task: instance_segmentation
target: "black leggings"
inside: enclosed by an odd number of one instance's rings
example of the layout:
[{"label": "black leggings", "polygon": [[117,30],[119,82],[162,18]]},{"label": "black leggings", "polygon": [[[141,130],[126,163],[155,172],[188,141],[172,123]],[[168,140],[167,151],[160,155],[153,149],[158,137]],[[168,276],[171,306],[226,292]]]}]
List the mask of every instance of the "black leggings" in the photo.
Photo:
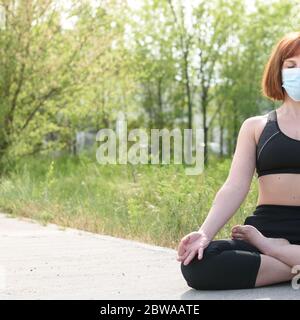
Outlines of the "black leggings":
[{"label": "black leggings", "polygon": [[[181,271],[188,285],[193,288],[202,290],[209,289],[233,289],[254,288],[261,261],[261,253],[257,248],[242,240],[235,240],[225,239],[211,241],[207,248],[204,250],[202,259],[198,260],[197,254],[191,262],[186,266],[181,263]],[[300,244],[300,206],[286,205],[262,204],[255,207],[254,213],[245,219],[244,224],[251,225],[257,228],[264,236],[274,238],[285,238],[292,244]]]},{"label": "black leggings", "polygon": [[261,260],[260,252],[257,248],[242,240],[235,240],[226,239],[222,240],[213,240],[204,251],[202,259],[199,261],[197,253],[187,266],[181,263],[181,271],[188,285],[193,288],[198,290],[235,289],[253,288],[254,287]]}]

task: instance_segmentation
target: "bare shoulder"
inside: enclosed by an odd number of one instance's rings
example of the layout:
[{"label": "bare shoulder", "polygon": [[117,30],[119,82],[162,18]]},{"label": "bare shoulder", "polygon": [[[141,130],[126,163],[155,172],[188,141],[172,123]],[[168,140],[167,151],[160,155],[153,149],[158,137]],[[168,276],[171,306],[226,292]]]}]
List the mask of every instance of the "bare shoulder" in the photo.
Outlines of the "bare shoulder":
[{"label": "bare shoulder", "polygon": [[254,137],[255,141],[256,145],[257,144],[260,136],[267,122],[268,113],[263,115],[258,115],[250,117],[245,119],[242,125],[248,133]]}]

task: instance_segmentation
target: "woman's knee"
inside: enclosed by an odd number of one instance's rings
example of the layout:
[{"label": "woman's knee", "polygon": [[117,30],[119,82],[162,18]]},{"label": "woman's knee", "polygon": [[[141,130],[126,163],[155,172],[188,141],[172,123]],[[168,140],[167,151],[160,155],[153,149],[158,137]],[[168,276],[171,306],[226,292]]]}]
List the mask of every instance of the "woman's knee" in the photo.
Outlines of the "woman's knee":
[{"label": "woman's knee", "polygon": [[214,257],[222,252],[226,243],[221,240],[215,240],[210,243],[203,253],[203,257],[199,260],[197,255],[192,259],[188,265],[184,265],[182,261],[181,266],[181,271],[188,285],[193,288],[198,290],[211,289],[217,285],[214,282],[215,276],[213,270],[215,270],[214,264],[216,263]]},{"label": "woman's knee", "polygon": [[260,261],[260,255],[255,252],[250,252],[235,250],[224,250],[221,252],[216,251],[216,248],[213,244],[204,254],[200,261],[196,255],[188,265],[181,264],[181,271],[188,285],[193,288],[199,290],[236,289],[249,288],[253,288],[255,283],[255,278],[257,274]]},{"label": "woman's knee", "polygon": [[199,260],[197,256],[192,259],[188,265],[183,265],[185,264],[181,263],[181,271],[188,285],[189,286],[195,289],[201,290],[202,289],[212,289],[213,275],[210,270],[212,257],[211,257],[204,256]]}]

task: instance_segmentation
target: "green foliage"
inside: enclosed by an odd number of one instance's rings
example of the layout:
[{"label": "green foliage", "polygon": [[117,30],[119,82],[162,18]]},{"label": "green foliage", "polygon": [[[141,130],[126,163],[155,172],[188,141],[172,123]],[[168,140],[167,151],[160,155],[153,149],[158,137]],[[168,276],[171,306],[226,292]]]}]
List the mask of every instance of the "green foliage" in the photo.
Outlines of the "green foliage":
[{"label": "green foliage", "polygon": [[[298,3],[293,0],[268,1],[256,0],[255,10],[249,11],[246,1],[236,0],[220,0],[191,2],[187,5],[183,0],[154,1],[142,0],[139,6],[133,6],[121,1],[113,0],[96,3],[92,1],[71,1],[67,7],[61,2],[53,0],[17,1],[0,1],[1,20],[0,26],[0,170],[9,169],[10,162],[27,155],[56,150],[62,150],[73,153],[76,131],[112,127],[118,110],[128,113],[129,126],[137,124],[150,128],[172,128],[176,126],[186,129],[190,118],[196,114],[211,118],[210,123],[201,123],[211,131],[218,126],[222,132],[228,131],[225,143],[231,155],[240,124],[246,118],[273,106],[260,95],[260,80],[262,71],[272,47],[279,38],[287,32],[300,26],[299,16],[292,11]],[[71,17],[75,21],[70,28],[66,25]],[[291,16],[292,22],[282,24],[282,20],[289,21]]]},{"label": "green foliage", "polygon": [[[198,228],[205,219],[215,195],[227,177],[231,159],[214,160],[210,167],[201,174],[196,176],[187,176],[182,165],[145,165],[137,166],[115,165],[98,165],[91,157],[84,155],[79,157],[63,157],[52,160],[47,157],[31,158],[24,159],[6,176],[2,178],[0,185],[0,207],[14,214],[32,217],[42,223],[53,222],[64,226],[68,226],[144,241],[175,248],[179,239],[185,234]],[[217,237],[228,237],[230,233],[230,228],[233,224],[242,223],[244,218],[254,209],[257,192],[254,185],[245,202],[236,213],[231,222],[220,231]]]},{"label": "green foliage", "polygon": [[[236,0],[186,1],[180,0],[140,0],[140,6],[129,5],[127,1],[107,0],[99,2],[82,0],[70,1],[70,7],[63,8],[64,1],[46,0],[20,1],[0,0],[0,203],[4,210],[33,217],[44,223],[51,222],[132,238],[175,247],[180,237],[201,224],[209,210],[214,196],[226,178],[240,125],[245,118],[259,114],[275,105],[261,96],[260,81],[263,69],[273,46],[285,33],[300,29],[299,5],[296,0],[256,0],[251,11],[247,6],[248,1]],[[121,166],[100,166],[87,154],[75,155],[75,132],[90,129],[96,131],[102,128],[114,128],[116,116],[119,111],[125,111],[129,128],[187,128],[192,117],[197,114],[204,120],[194,126],[207,128],[207,145],[214,140],[214,129],[219,129],[218,137],[228,149],[227,159],[209,149],[210,163],[204,173],[198,176],[185,176],[184,166]],[[240,222],[253,210],[257,192],[254,184],[246,201],[218,236],[228,236],[231,224]],[[72,27],[66,27],[67,17],[76,19]],[[53,158],[54,151],[59,151],[64,156]]]}]

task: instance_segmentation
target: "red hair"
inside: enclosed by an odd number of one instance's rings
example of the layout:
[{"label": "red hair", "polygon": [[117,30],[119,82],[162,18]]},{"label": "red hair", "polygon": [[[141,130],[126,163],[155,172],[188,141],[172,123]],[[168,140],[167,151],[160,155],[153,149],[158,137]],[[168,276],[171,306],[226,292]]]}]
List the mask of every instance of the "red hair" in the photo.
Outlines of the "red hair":
[{"label": "red hair", "polygon": [[282,86],[282,78],[281,73],[282,67],[284,60],[294,56],[300,54],[300,32],[290,32],[280,39],[273,49],[268,61],[265,66],[261,83],[262,89],[262,94],[268,98],[272,100],[284,100],[284,89]]}]

